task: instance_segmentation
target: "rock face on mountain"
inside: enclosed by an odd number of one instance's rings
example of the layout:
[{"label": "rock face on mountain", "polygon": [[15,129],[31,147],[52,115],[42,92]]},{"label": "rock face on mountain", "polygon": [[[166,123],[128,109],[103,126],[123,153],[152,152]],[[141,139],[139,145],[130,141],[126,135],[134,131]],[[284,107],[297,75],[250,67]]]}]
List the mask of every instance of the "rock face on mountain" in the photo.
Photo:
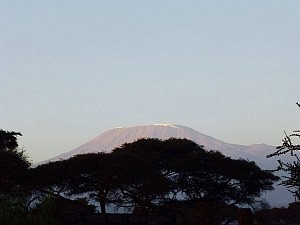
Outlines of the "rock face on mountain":
[{"label": "rock face on mountain", "polygon": [[[139,126],[115,128],[105,132],[86,143],[72,150],[45,161],[44,162],[61,160],[62,159],[66,159],[78,154],[97,152],[110,152],[115,148],[120,146],[125,143],[130,143],[142,138],[152,138],[167,139],[172,137],[175,138],[185,138],[193,141],[200,145],[203,145],[206,150],[218,150],[227,156],[231,156],[233,158],[245,158],[255,162],[264,169],[273,169],[276,167],[277,163],[275,159],[267,159],[266,155],[275,151],[275,147],[263,144],[256,144],[248,146],[227,143],[201,133],[191,128],[185,126],[177,125],[155,124],[156,125]],[[292,197],[284,188],[278,187],[275,191],[267,194],[266,197],[273,205],[282,206],[292,201]],[[42,162],[37,164],[44,163]]]}]

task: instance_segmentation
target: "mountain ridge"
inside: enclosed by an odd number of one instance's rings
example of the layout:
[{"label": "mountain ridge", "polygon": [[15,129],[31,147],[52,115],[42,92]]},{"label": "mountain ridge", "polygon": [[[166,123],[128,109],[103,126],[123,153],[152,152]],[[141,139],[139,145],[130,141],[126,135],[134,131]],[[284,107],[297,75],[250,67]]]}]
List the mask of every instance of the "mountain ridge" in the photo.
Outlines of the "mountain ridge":
[{"label": "mountain ridge", "polygon": [[[142,138],[152,138],[167,139],[172,137],[175,138],[185,138],[193,141],[200,145],[203,145],[206,150],[217,150],[227,156],[234,158],[242,158],[254,161],[263,169],[273,169],[277,167],[277,161],[274,159],[267,159],[266,155],[274,152],[277,147],[264,144],[241,145],[237,144],[231,144],[199,132],[189,127],[180,125],[160,124],[154,124],[152,125],[146,125],[126,127],[119,127],[106,131],[87,142],[72,150],[36,164],[34,165],[36,166],[40,164],[63,159],[67,159],[77,154],[80,154],[96,152],[110,152],[115,148],[120,146],[125,143],[130,143]],[[288,203],[293,201],[291,194],[284,188],[277,185],[275,191],[266,193],[263,197],[267,199],[273,206],[286,206]]]},{"label": "mountain ridge", "polygon": [[237,144],[231,144],[217,139],[213,137],[199,132],[189,127],[181,125],[163,124],[154,124],[152,125],[146,125],[123,127],[117,127],[104,132],[87,142],[70,151],[64,153],[44,161],[43,162],[60,160],[69,158],[77,154],[81,154],[95,152],[110,152],[115,148],[120,146],[125,143],[130,143],[142,138],[152,138],[167,139],[172,137],[175,138],[185,138],[193,141],[200,145],[203,145],[206,150],[217,150],[228,156],[236,158],[249,158],[250,160],[254,153],[259,153],[260,157],[255,157],[256,159],[261,158],[262,153],[266,155],[274,151],[275,147],[264,144],[243,145]]}]

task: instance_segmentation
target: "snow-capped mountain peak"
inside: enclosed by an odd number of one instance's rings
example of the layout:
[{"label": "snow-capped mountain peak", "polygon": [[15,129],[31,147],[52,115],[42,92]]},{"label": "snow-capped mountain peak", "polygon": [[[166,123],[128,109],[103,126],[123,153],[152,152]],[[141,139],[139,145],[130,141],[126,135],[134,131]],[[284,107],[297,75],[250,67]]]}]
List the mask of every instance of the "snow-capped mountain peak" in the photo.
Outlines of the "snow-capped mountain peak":
[{"label": "snow-capped mountain peak", "polygon": [[[157,138],[161,139],[178,138],[185,138],[193,141],[200,145],[203,145],[206,150],[218,150],[227,156],[234,158],[242,158],[255,161],[259,166],[265,169],[274,169],[277,165],[276,159],[266,159],[266,155],[275,151],[275,147],[263,144],[254,144],[249,146],[226,143],[210,136],[201,133],[189,127],[180,125],[162,124],[155,124],[153,125],[122,127],[118,127],[107,131],[103,133],[84,144],[72,150],[45,161],[35,164],[37,165],[51,161],[55,161],[63,159],[67,159],[75,155],[80,154],[98,152],[110,152],[115,148],[120,146],[125,143],[130,143],[142,138]],[[285,205],[292,200],[291,196],[283,187],[276,187],[276,191],[267,195],[271,197],[266,196],[267,199],[271,199],[270,202],[274,205],[278,205],[280,206]]]},{"label": "snow-capped mountain peak", "polygon": [[54,161],[62,159],[66,159],[78,154],[81,154],[95,152],[111,152],[115,148],[120,146],[125,143],[130,143],[142,138],[157,138],[161,139],[176,138],[185,138],[193,141],[200,145],[202,145],[208,150],[219,150],[225,155],[237,158],[248,158],[253,155],[253,150],[257,154],[263,153],[265,154],[268,149],[268,153],[275,147],[269,146],[248,146],[231,144],[218,140],[210,136],[201,133],[189,127],[180,125],[162,124],[156,124],[152,125],[123,127],[118,127],[107,131],[103,133],[84,144],[70,151],[57,156],[48,160],[49,161]]}]

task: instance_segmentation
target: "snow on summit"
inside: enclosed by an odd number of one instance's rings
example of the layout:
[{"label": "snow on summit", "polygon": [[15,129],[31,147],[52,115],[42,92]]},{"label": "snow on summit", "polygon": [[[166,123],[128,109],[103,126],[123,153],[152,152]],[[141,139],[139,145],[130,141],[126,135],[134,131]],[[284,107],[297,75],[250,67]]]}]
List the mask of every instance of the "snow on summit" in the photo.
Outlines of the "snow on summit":
[{"label": "snow on summit", "polygon": [[62,159],[66,159],[78,154],[97,152],[111,152],[115,148],[120,146],[125,143],[130,143],[142,138],[157,138],[161,139],[178,138],[185,138],[193,141],[200,145],[202,145],[208,150],[220,150],[223,154],[237,158],[248,158],[256,161],[260,165],[261,154],[265,155],[275,148],[272,146],[256,145],[255,148],[253,146],[249,146],[230,144],[201,133],[187,126],[166,124],[154,124],[152,125],[122,127],[118,127],[107,131],[103,133],[84,144],[70,151],[57,156],[46,161],[54,161]]},{"label": "snow on summit", "polygon": [[[275,151],[275,147],[263,144],[254,144],[249,146],[226,143],[217,139],[201,133],[189,127],[180,125],[160,124],[155,124],[153,125],[122,127],[114,128],[103,133],[84,144],[72,150],[45,161],[35,164],[35,166],[51,161],[55,161],[63,159],[67,159],[75,155],[79,154],[99,152],[110,152],[115,148],[120,146],[125,143],[130,143],[142,138],[152,138],[167,139],[172,137],[175,138],[185,138],[193,141],[200,145],[203,145],[206,150],[218,150],[227,156],[231,156],[233,158],[242,158],[254,161],[261,167],[264,169],[274,169],[277,165],[277,161],[275,160],[266,159],[266,155]],[[267,199],[274,205],[280,206],[285,205],[293,200],[290,194],[280,186],[275,188],[275,192],[270,192],[264,197]]]}]

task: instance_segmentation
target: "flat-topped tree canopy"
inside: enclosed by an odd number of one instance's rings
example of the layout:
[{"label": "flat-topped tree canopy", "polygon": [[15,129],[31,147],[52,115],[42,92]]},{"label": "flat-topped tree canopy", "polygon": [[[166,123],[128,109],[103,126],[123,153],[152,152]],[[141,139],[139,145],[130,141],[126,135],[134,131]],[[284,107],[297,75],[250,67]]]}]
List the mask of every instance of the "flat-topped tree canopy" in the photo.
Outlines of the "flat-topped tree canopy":
[{"label": "flat-topped tree canopy", "polygon": [[[54,187],[58,190],[64,190],[64,193],[71,195],[86,194],[93,200],[98,202],[101,207],[101,212],[105,213],[106,205],[111,204],[121,207],[129,207],[142,206],[151,209],[160,209],[170,201],[179,200],[194,200],[204,202],[227,204],[250,204],[265,191],[273,189],[272,184],[278,179],[271,172],[260,169],[254,162],[241,159],[232,159],[217,151],[210,151],[190,140],[173,138],[163,140],[152,138],[146,138],[130,143],[126,143],[109,153],[92,153],[77,155],[69,159],[41,165],[32,169],[33,179],[46,187]],[[49,174],[48,179],[44,178],[43,174]]]}]

